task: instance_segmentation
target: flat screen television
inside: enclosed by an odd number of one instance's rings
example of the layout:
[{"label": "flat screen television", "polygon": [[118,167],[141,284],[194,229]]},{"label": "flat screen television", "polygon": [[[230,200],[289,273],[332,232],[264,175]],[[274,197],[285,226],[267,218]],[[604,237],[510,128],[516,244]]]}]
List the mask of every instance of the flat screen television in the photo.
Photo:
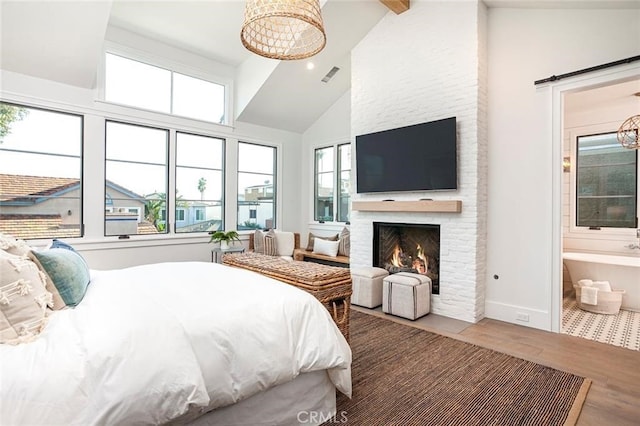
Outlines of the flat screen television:
[{"label": "flat screen television", "polygon": [[356,193],[446,190],[457,190],[457,155],[456,116],[445,119],[362,135],[356,136]]}]

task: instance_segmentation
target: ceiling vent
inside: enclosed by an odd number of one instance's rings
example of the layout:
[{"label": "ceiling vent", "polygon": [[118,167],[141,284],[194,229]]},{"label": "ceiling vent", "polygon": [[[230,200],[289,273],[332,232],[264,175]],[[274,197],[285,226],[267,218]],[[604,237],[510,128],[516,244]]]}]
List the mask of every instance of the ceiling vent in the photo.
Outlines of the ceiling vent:
[{"label": "ceiling vent", "polygon": [[321,81],[325,83],[329,82],[330,79],[334,77],[334,75],[338,72],[340,68],[334,66],[322,79]]}]

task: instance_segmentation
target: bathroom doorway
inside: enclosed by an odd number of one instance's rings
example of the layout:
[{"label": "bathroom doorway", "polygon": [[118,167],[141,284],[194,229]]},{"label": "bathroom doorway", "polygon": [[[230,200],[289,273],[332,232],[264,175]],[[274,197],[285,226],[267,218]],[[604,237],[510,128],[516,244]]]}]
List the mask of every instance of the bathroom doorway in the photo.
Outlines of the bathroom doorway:
[{"label": "bathroom doorway", "polygon": [[[636,237],[638,210],[638,154],[633,155],[618,143],[615,136],[621,124],[629,117],[640,113],[640,70],[619,76],[613,71],[608,75],[586,78],[561,92],[561,106],[559,150],[562,160],[562,175],[558,180],[561,202],[559,227],[560,253],[571,252],[581,252],[640,258],[640,250],[631,247],[639,242]],[[560,332],[571,335],[640,351],[640,313],[623,308],[615,314],[592,313],[580,308],[574,288],[577,281],[591,276],[572,277],[564,262],[560,261],[562,279],[557,304],[559,308]],[[632,179],[611,170],[629,161],[606,161],[602,159],[613,159],[617,154],[635,159],[632,167],[635,174]],[[628,183],[613,181],[621,177],[636,181],[633,188],[624,188]],[[619,284],[616,277],[610,284],[613,289]],[[629,197],[633,197],[632,205],[628,206]],[[581,275],[589,274],[581,271]]]}]

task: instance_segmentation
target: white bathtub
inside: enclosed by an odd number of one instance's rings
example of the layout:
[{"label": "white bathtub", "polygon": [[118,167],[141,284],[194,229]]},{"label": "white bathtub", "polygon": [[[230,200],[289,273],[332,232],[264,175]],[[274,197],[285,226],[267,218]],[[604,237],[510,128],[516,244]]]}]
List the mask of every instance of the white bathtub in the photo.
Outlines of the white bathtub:
[{"label": "white bathtub", "polygon": [[625,290],[625,294],[622,299],[622,304],[621,308],[640,312],[640,257],[633,257],[587,253],[565,252],[563,255],[563,261],[569,272],[573,284],[576,285],[580,279],[605,280],[610,282],[612,288],[618,290]]}]

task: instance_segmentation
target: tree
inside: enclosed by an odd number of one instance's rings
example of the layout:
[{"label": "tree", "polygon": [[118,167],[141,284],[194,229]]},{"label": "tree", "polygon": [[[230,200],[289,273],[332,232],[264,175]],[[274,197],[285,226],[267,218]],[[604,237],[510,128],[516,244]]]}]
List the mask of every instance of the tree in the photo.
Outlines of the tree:
[{"label": "tree", "polygon": [[22,120],[29,112],[26,108],[10,105],[11,104],[0,103],[0,143],[2,142],[3,138],[11,132],[11,124],[16,121]]},{"label": "tree", "polygon": [[206,189],[207,180],[203,177],[201,177],[198,182],[198,190],[201,194],[201,201],[204,200],[204,192]]},{"label": "tree", "polygon": [[158,229],[158,222],[161,216],[161,211],[165,204],[165,197],[155,199],[147,199],[145,206],[145,216],[146,220],[150,222]]},{"label": "tree", "polygon": [[[161,193],[155,192],[146,196],[145,208],[145,219],[153,224],[159,232],[163,232],[165,228],[165,223],[160,222],[161,220],[161,211],[165,208],[167,197],[166,193]],[[188,203],[184,201],[182,196],[176,194],[176,207],[188,207]]]}]

